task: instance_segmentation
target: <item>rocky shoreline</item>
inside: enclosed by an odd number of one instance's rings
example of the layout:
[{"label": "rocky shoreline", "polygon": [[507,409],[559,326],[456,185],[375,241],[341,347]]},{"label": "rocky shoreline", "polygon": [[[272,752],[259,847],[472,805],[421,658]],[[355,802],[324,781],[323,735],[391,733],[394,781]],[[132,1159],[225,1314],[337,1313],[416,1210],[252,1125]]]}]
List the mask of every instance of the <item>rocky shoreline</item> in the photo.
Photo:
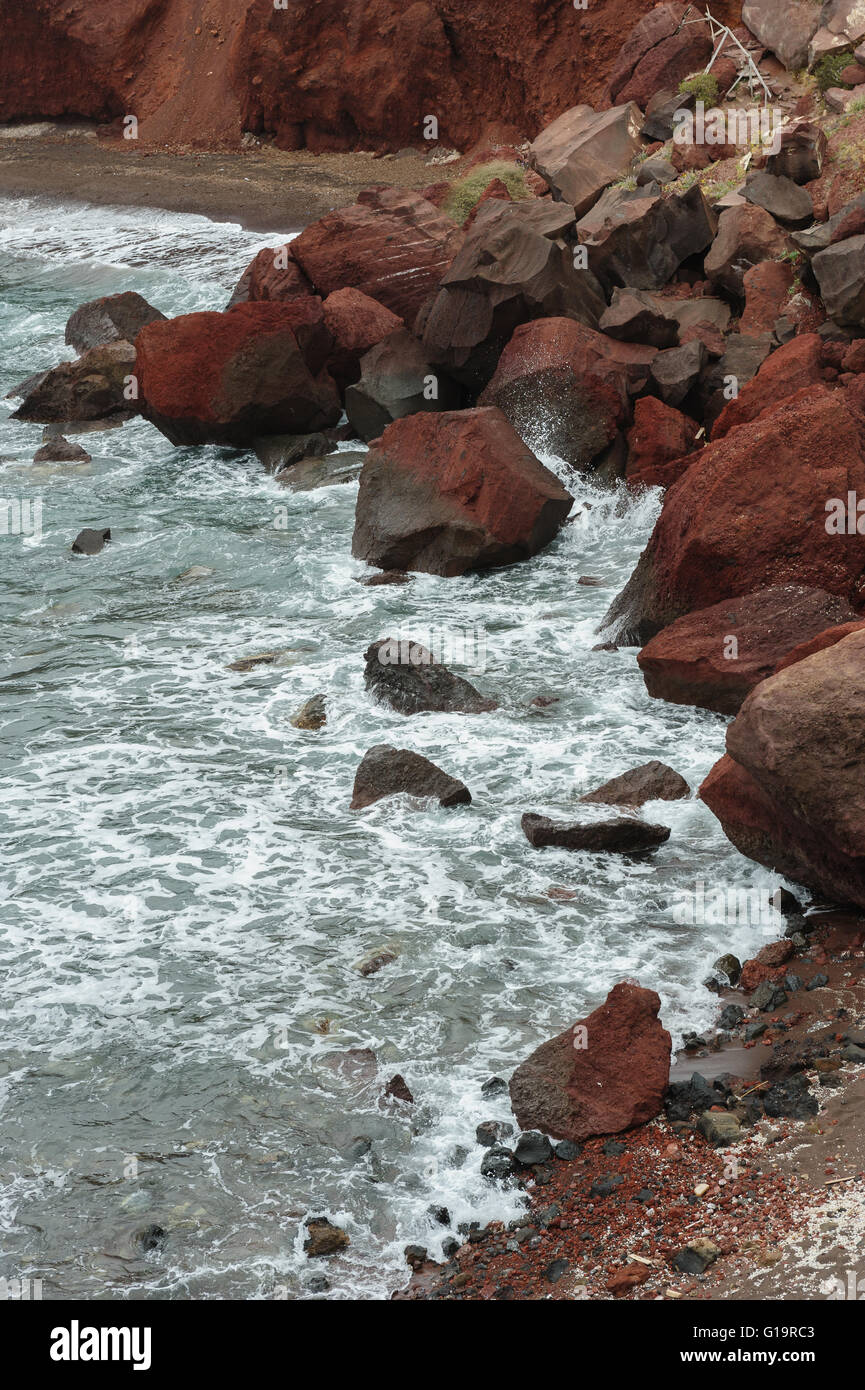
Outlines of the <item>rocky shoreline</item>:
[{"label": "rocky shoreline", "polygon": [[[449,580],[541,559],[571,518],[579,479],[629,495],[660,486],[664,501],[649,543],[598,632],[598,650],[633,647],[650,696],[729,717],[725,752],[697,792],[742,854],[811,894],[807,911],[784,888],[756,919],[777,937],[743,963],[728,955],[714,964],[711,984],[724,994],[717,1035],[689,1039],[673,1070],[658,996],[632,980],[614,982],[600,1008],[537,1047],[508,1080],[489,1078],[489,1096],[508,1090],[516,1123],[480,1120],[483,1177],[526,1189],[527,1215],[508,1228],[460,1229],[442,1267],[411,1245],[409,1298],[714,1298],[806,1296],[845,1277],[851,1251],[825,1252],[819,1236],[838,1234],[835,1188],[865,1176],[859,1091],[865,1054],[862,978],[865,895],[865,519],[865,21],[836,0],[791,24],[782,2],[746,4],[741,27],[723,32],[712,73],[703,70],[717,36],[683,5],[660,4],[634,26],[613,64],[605,97],[564,110],[528,142],[480,142],[449,173],[416,159],[410,183],[375,180],[251,262],[227,303],[171,319],[133,292],[84,304],[66,326],[74,357],[18,384],[15,420],[47,426],[52,459],[77,457],[61,431],[110,427],[139,414],[175,446],[254,450],[281,482],[356,476],[340,446],[362,444],[351,554],[369,568],[365,583],[400,583],[419,573]],[[650,857],[671,838],[658,809],[692,792],[674,769],[656,761],[618,774],[553,817],[537,813],[528,791],[521,827],[532,850]],[[365,650],[367,691],[407,719],[449,711],[480,721],[495,705],[418,643],[386,639]],[[472,803],[471,787],[410,748],[376,743],[359,762],[349,809],[356,814],[394,795],[455,811]],[[308,1222],[310,1256],[336,1255],[349,1237],[323,1217]],[[71,548],[93,565],[112,532],[83,531]],[[295,725],[318,737],[326,725],[326,697],[316,696]],[[400,1076],[391,1095],[413,1104]],[[720,884],[721,911],[739,918]],[[766,104],[752,123],[760,83]]]}]

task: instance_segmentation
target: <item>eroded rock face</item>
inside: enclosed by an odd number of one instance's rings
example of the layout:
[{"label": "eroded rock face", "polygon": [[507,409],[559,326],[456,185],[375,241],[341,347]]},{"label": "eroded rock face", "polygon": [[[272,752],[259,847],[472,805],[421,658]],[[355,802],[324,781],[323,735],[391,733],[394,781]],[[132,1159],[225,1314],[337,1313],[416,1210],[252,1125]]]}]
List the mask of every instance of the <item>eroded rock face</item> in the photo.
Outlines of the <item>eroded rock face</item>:
[{"label": "eroded rock face", "polygon": [[175,444],[218,443],[241,446],[267,434],[299,434],[335,426],[341,414],[338,393],[325,367],[332,340],[324,322],[320,301],[310,298],[286,303],[245,303],[226,313],[197,313],[146,326],[137,339],[135,371],[141,395],[141,411]]},{"label": "eroded rock face", "polygon": [[723,714],[735,714],[752,689],[773,673],[779,661],[797,645],[809,642],[833,626],[857,621],[857,613],[845,599],[816,588],[790,584],[770,587],[687,614],[666,627],[644,647],[637,657],[650,696],[678,704],[693,705]]},{"label": "eroded rock face", "polygon": [[402,320],[383,305],[356,289],[346,288],[329,294],[323,305],[324,320],[333,339],[333,346],[328,358],[328,369],[341,391],[359,379],[361,358],[375,346],[403,327]]},{"label": "eroded rock face", "polygon": [[712,440],[721,438],[736,426],[746,424],[775,409],[780,402],[827,379],[824,367],[824,342],[817,334],[804,334],[796,337],[766,358],[751,381],[742,385],[737,397],[726,404],[711,430]]},{"label": "eroded rock face", "polygon": [[669,487],[688,468],[693,460],[699,427],[694,420],[652,396],[645,396],[635,403],[633,425],[627,436],[628,452],[625,475],[628,484],[631,488],[656,486]]},{"label": "eroded rock face", "polygon": [[80,354],[91,348],[117,342],[134,343],[139,331],[149,322],[164,320],[165,316],[136,292],[126,292],[90,301],[77,309],[67,322],[64,341]]},{"label": "eroded rock face", "polygon": [[744,297],[744,274],[753,266],[767,260],[776,260],[792,247],[788,235],[765,209],[749,203],[725,209],[719,217],[717,235],[704,262],[706,276],[716,286],[738,300]]},{"label": "eroded rock face", "polygon": [[443,808],[472,803],[471,795],[464,783],[448,774],[424,757],[409,750],[400,750],[388,745],[378,745],[367,751],[357,770],[350,809],[355,810],[363,809],[388,796],[405,794],[422,801],[436,800]]},{"label": "eroded rock face", "polygon": [[700,452],[679,480],[667,491],[662,512],[633,576],[606,616],[620,637],[643,643],[684,614],[776,584],[806,584],[843,597],[856,606],[865,567],[865,536],[827,534],[827,499],[846,499],[849,490],[865,497],[865,419],[848,393],[819,385],[796,394],[770,414],[735,429]]},{"label": "eroded rock face", "polygon": [[470,570],[508,564],[530,557],[548,544],[568,516],[573,500],[557,477],[536,460],[501,412],[491,407],[474,410],[414,415],[394,423],[372,445],[361,475],[352,548],[353,555],[383,570],[412,570],[454,576]]},{"label": "eroded rock face", "polygon": [[129,342],[119,341],[87,350],[76,361],[62,363],[22,384],[23,400],[11,418],[29,422],[44,423],[97,420],[119,415],[127,415],[137,408],[137,400],[128,397],[130,380],[135,371],[136,350]]},{"label": "eroded rock face", "polygon": [[290,243],[281,246],[265,248],[256,255],[241,276],[226,307],[233,308],[236,304],[250,301],[289,300],[304,297],[312,293],[311,283],[291,254]]},{"label": "eroded rock face", "polygon": [[833,645],[799,661],[759,684],[747,699],[727,735],[728,755],[714,767],[699,792],[720,821],[726,834],[742,853],[838,901],[865,905],[865,630],[859,629]]},{"label": "eroded rock face", "polygon": [[671,1039],[658,1018],[660,1003],[657,993],[623,981],[612,989],[604,1004],[579,1023],[539,1047],[515,1070],[510,1083],[511,1105],[522,1129],[536,1129],[556,1138],[580,1142],[593,1137],[618,1133],[656,1117],[661,1111],[669,1076]]},{"label": "eroded rock face", "polygon": [[813,257],[812,264],[829,316],[842,325],[865,327],[865,235],[856,235],[831,245]]},{"label": "eroded rock face", "polygon": [[442,663],[435,661],[431,652],[418,643],[407,640],[383,639],[371,645],[366,651],[364,679],[366,689],[380,702],[407,716],[427,712],[441,712],[475,714],[488,712],[496,708],[496,702],[483,696],[470,682],[452,672]]},{"label": "eroded rock face", "polygon": [[336,210],[304,230],[291,244],[292,255],[320,295],[325,296],[349,287],[362,291],[411,326],[422,304],[436,289],[462,243],[463,235],[453,222],[418,193],[405,189],[381,187],[363,191],[354,205]]}]

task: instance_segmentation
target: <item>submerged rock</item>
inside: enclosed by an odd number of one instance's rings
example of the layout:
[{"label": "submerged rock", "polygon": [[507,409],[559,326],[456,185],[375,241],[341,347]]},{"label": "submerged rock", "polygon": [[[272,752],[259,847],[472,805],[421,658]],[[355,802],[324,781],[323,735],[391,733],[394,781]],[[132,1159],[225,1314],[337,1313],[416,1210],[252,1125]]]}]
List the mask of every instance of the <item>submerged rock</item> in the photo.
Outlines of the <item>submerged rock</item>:
[{"label": "submerged rock", "polygon": [[23,421],[41,423],[96,420],[118,414],[128,418],[130,406],[135,407],[135,399],[127,398],[135,368],[135,350],[129,342],[121,341],[90,349],[74,362],[67,362],[29,379],[16,389],[16,394],[23,394],[24,399],[11,418]]},{"label": "submerged rock", "polygon": [[668,827],[648,823],[633,817],[622,815],[582,821],[558,822],[530,812],[522,816],[521,826],[526,837],[534,848],[554,847],[570,850],[586,850],[591,852],[638,853],[653,849],[668,840],[671,832]]},{"label": "submerged rock", "polygon": [[40,446],[33,458],[33,463],[58,462],[87,463],[92,461],[91,455],[79,445],[72,443],[61,435]]},{"label": "submerged rock", "polygon": [[433,659],[432,654],[419,644],[407,640],[385,639],[372,644],[365,653],[365,687],[374,697],[405,716],[423,712],[484,713],[498,708],[495,701],[484,697],[467,681]]},{"label": "submerged rock", "polygon": [[365,755],[357,770],[350,809],[354,810],[363,809],[386,797],[403,793],[415,798],[437,800],[442,808],[471,803],[471,795],[464,783],[444,772],[425,757],[410,751],[383,744],[371,748]]},{"label": "submerged rock", "polygon": [[604,1004],[583,1020],[541,1046],[515,1070],[510,1085],[510,1097],[519,1126],[578,1143],[592,1137],[615,1134],[649,1120],[661,1112],[669,1074],[671,1038],[658,1019],[660,1004],[658,994],[625,981],[614,986]]},{"label": "submerged rock", "polygon": [[99,529],[85,528],[78,535],[72,543],[72,553],[91,556],[100,553],[104,547],[105,543],[111,540],[111,533],[110,528]]},{"label": "submerged rock", "polygon": [[309,1218],[305,1223],[308,1234],[304,1244],[304,1250],[309,1258],[315,1258],[329,1256],[340,1252],[350,1244],[350,1240],[345,1231],[333,1224],[326,1218]]},{"label": "submerged rock", "polygon": [[317,694],[305,702],[290,720],[292,727],[302,730],[316,731],[324,727],[327,721],[326,708],[326,698],[324,694]]}]

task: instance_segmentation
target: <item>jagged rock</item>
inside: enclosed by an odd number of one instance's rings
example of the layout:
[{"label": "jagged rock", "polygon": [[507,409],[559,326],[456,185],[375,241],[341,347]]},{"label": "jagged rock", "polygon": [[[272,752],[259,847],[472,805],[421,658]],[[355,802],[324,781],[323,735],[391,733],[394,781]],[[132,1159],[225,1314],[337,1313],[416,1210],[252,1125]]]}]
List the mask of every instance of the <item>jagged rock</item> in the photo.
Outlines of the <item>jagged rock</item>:
[{"label": "jagged rock", "polygon": [[41,423],[95,420],[122,414],[127,418],[131,407],[136,408],[134,396],[127,399],[131,376],[135,370],[136,352],[130,343],[123,341],[89,349],[74,362],[63,363],[22,383],[15,393],[25,397],[10,418],[23,421]]},{"label": "jagged rock", "polygon": [[730,384],[734,383],[739,391],[751,381],[774,347],[773,334],[767,333],[756,335],[733,333],[726,339],[724,352],[721,358],[705,367],[699,389],[699,399],[707,431],[711,430],[712,425],[730,400]]},{"label": "jagged rock", "polygon": [[651,800],[678,800],[690,797],[691,792],[688,783],[674,770],[660,761],[654,760],[611,779],[600,787],[580,798],[581,802],[638,807]]},{"label": "jagged rock", "polygon": [[654,182],[662,186],[676,182],[679,176],[678,172],[670,161],[661,155],[655,155],[643,161],[639,167],[636,177],[638,186],[647,185]]},{"label": "jagged rock", "polygon": [[281,246],[265,248],[254,257],[239,280],[226,307],[231,310],[236,304],[252,301],[285,301],[306,297],[312,293],[312,286],[308,278],[293,257],[290,243]]},{"label": "jagged rock", "polygon": [[645,189],[630,190],[613,188],[607,191],[590,212],[577,222],[579,242],[587,248],[589,267],[609,292],[617,285],[646,290],[661,288],[670,280],[683,261],[706,250],[714,240],[717,224],[699,185],[695,185],[684,194],[648,195]]},{"label": "jagged rock", "polygon": [[358,481],[367,454],[357,451],[338,451],[322,456],[305,457],[277,474],[276,480],[279,485],[295,492],[303,492]]},{"label": "jagged rock", "polygon": [[308,1218],[305,1224],[308,1234],[304,1244],[304,1250],[309,1258],[325,1257],[338,1253],[350,1245],[350,1240],[345,1231],[333,1224],[326,1218]]},{"label": "jagged rock", "polygon": [[654,849],[669,839],[671,831],[668,827],[645,822],[635,817],[624,815],[584,818],[578,821],[557,821],[532,813],[525,813],[520,821],[524,834],[534,848],[555,847],[574,851],[579,850],[632,854]]},{"label": "jagged rock", "polygon": [[565,112],[543,130],[531,147],[531,158],[534,167],[565,203],[573,205],[577,219],[589,210],[607,187],[629,173],[634,159],[642,148],[640,134],[643,118],[640,110],[634,102],[629,103],[598,113],[588,106],[577,106]]},{"label": "jagged rock", "polygon": [[331,293],[323,302],[324,319],[334,342],[326,365],[341,392],[359,379],[361,372],[360,363],[365,354],[378,344],[404,326],[401,319],[384,306],[355,288],[348,287]]},{"label": "jagged rock", "polygon": [[665,404],[674,408],[681,405],[700,378],[707,356],[706,349],[702,341],[697,338],[680,346],[659,352],[653,361],[649,380],[650,386],[660,397]]},{"label": "jagged rock", "polygon": [[645,291],[616,287],[613,292],[611,304],[600,320],[599,328],[602,333],[617,340],[645,343],[659,349],[671,348],[679,344],[679,322],[668,312],[666,306],[656,297]]},{"label": "jagged rock", "polygon": [[671,485],[690,464],[697,442],[698,426],[695,421],[652,396],[645,396],[635,403],[634,424],[627,437],[628,455],[625,472],[625,478],[630,488]]},{"label": "jagged rock", "polygon": [[821,125],[804,119],[782,127],[779,151],[768,156],[766,167],[770,174],[786,177],[799,185],[807,184],[820,177],[828,143],[826,132]]},{"label": "jagged rock", "polygon": [[499,410],[494,407],[435,415],[421,413],[393,423],[371,447],[361,475],[352,548],[352,555],[384,570],[413,570],[452,576],[474,569],[513,563],[532,556],[550,542],[567,517],[574,500],[557,478],[534,457]]},{"label": "jagged rock", "polygon": [[333,450],[333,444],[325,433],[320,431],[313,433],[276,435],[253,439],[252,446],[256,455],[265,468],[276,474],[306,459],[325,456]]},{"label": "jagged rock", "polygon": [[422,345],[406,330],[397,330],[366,353],[359,363],[360,379],[347,388],[345,399],[346,412],[350,423],[361,438],[368,441],[377,438],[395,420],[424,411],[429,412],[455,410],[462,404],[462,389],[439,368],[432,365]]},{"label": "jagged rock", "polygon": [[865,235],[858,235],[830,246],[813,257],[811,264],[829,315],[839,324],[865,328]]},{"label": "jagged rock", "polygon": [[661,1111],[668,1078],[671,1039],[658,1018],[660,1001],[656,993],[624,981],[613,988],[604,1004],[583,1020],[541,1046],[516,1068],[510,1083],[510,1098],[519,1127],[577,1143],[596,1136],[615,1134],[656,1117]]},{"label": "jagged rock", "polygon": [[806,226],[814,220],[814,210],[812,198],[808,191],[787,177],[761,170],[750,173],[745,183],[744,196],[747,201],[764,209],[774,218],[785,226],[798,229]]},{"label": "jagged rock", "polygon": [[466,680],[454,674],[444,665],[435,661],[430,651],[418,643],[407,640],[385,639],[373,643],[365,653],[365,687],[376,699],[407,716],[423,712],[484,713],[498,708],[496,701],[484,697]]},{"label": "jagged rock", "polygon": [[90,301],[75,311],[66,324],[65,342],[80,354],[92,348],[116,342],[134,343],[138,333],[148,322],[163,320],[166,316],[153,307],[137,292],[126,292]]},{"label": "jagged rock", "polygon": [[740,386],[738,395],[726,404],[712,428],[711,437],[713,441],[721,438],[736,426],[748,423],[770,413],[782,402],[804,389],[811,389],[822,381],[831,379],[824,366],[826,352],[823,340],[816,334],[802,334],[792,339],[766,358],[751,381]]},{"label": "jagged rock", "polygon": [[836,624],[845,624],[856,619],[856,613],[846,599],[817,588],[788,584],[763,589],[686,614],[672,623],[645,645],[637,658],[650,696],[673,703],[696,706],[724,714],[736,714],[750,691],[773,672],[780,659],[798,644],[809,640]]},{"label": "jagged rock", "polygon": [[517,326],[534,318],[567,317],[594,328],[605,307],[603,293],[592,271],[576,268],[573,249],[562,238],[574,222],[571,205],[527,199],[518,203],[484,202],[463,247],[442,279],[441,289],[415,324],[429,358],[476,392],[490,381],[502,351]]},{"label": "jagged rock", "polygon": [[792,248],[788,235],[763,208],[750,203],[726,209],[719,218],[717,234],[705,259],[704,266],[706,276],[715,286],[724,290],[735,299],[742,299],[744,294],[743,280],[745,272],[752,266],[767,260],[775,260]]},{"label": "jagged rock", "polygon": [[363,809],[386,797],[404,793],[414,798],[437,800],[442,807],[449,807],[471,803],[471,795],[464,783],[446,773],[424,757],[408,750],[401,750],[382,744],[368,750],[357,770],[350,809],[354,810]]},{"label": "jagged rock", "polygon": [[326,697],[322,694],[318,694],[306,701],[295,714],[290,721],[292,727],[302,730],[316,731],[324,727],[327,721],[326,710]]},{"label": "jagged rock", "polygon": [[809,45],[820,24],[820,7],[809,0],[747,0],[742,9],[742,22],[765,46],[773,52],[788,71],[795,72],[807,67],[809,63]]}]

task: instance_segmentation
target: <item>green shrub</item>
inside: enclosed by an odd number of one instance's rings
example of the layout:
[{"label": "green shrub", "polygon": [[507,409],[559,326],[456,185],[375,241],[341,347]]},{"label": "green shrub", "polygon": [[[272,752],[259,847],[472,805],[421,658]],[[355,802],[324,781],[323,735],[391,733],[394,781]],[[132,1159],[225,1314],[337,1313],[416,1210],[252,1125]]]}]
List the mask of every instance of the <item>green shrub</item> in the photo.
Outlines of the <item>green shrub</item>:
[{"label": "green shrub", "polygon": [[814,75],[820,92],[825,93],[828,89],[840,86],[840,77],[842,70],[852,62],[850,51],[844,50],[825,54],[814,67]]},{"label": "green shrub", "polygon": [[525,171],[521,166],[505,160],[496,160],[476,167],[453,185],[443,205],[443,211],[453,219],[458,225],[462,225],[475,207],[489,184],[496,178],[505,184],[512,199],[516,201],[532,197],[526,181]]},{"label": "green shrub", "polygon": [[714,74],[706,72],[687,78],[680,82],[678,90],[680,95],[693,95],[696,100],[702,100],[707,107],[716,106],[719,95],[719,86],[718,81]]}]

